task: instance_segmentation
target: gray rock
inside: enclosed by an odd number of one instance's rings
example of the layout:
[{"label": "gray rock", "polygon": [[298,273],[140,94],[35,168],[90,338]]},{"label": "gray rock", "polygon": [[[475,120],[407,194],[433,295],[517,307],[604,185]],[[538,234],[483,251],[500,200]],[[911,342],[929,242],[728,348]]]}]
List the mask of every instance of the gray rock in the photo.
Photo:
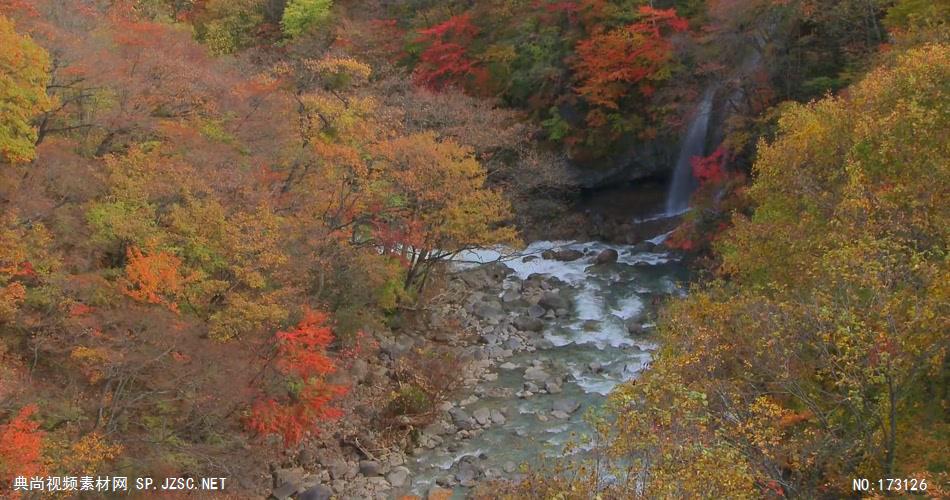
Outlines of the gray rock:
[{"label": "gray rock", "polygon": [[484,344],[491,345],[499,344],[499,340],[498,336],[492,333],[488,333],[481,335],[480,339]]},{"label": "gray rock", "polygon": [[297,500],[328,500],[332,497],[334,492],[332,488],[322,484],[318,484],[306,490],[297,497]]},{"label": "gray rock", "polygon": [[545,384],[545,390],[550,394],[558,394],[562,392],[562,388],[561,385],[554,381],[549,380]]},{"label": "gray rock", "polygon": [[619,255],[617,251],[613,249],[604,249],[595,257],[594,262],[601,265],[606,264],[616,263],[619,257]]},{"label": "gray rock", "polygon": [[539,257],[535,255],[530,255],[522,258],[522,262],[527,263],[538,259]]},{"label": "gray rock", "polygon": [[529,392],[534,393],[539,392],[539,386],[533,382],[525,382],[523,385],[523,390]]},{"label": "gray rock", "polygon": [[520,330],[534,332],[539,332],[543,330],[545,323],[536,317],[528,316],[519,316],[513,321],[513,325]]},{"label": "gray rock", "polygon": [[515,364],[511,362],[506,362],[498,366],[500,369],[509,370],[513,370],[519,367]]},{"label": "gray rock", "polygon": [[529,381],[538,382],[543,382],[551,378],[550,376],[542,367],[533,366],[526,369],[524,374],[524,378]]},{"label": "gray rock", "polygon": [[300,487],[300,485],[292,483],[285,483],[280,486],[272,491],[271,497],[280,500],[284,500],[288,499],[297,492]]},{"label": "gray rock", "polygon": [[496,302],[485,302],[474,306],[473,314],[477,317],[488,322],[498,322],[505,314],[500,305]]},{"label": "gray rock", "polygon": [[463,410],[459,408],[454,408],[448,412],[452,419],[453,423],[457,427],[464,430],[470,430],[474,427],[473,422],[470,416]]},{"label": "gray rock", "polygon": [[601,363],[595,361],[588,364],[588,370],[592,373],[600,373],[603,371],[603,367]]},{"label": "gray rock", "polygon": [[578,410],[580,406],[579,402],[573,399],[569,398],[563,398],[555,401],[552,405],[552,410],[565,412],[565,413],[569,414],[573,413]]},{"label": "gray rock", "polygon": [[373,477],[380,476],[381,472],[381,466],[378,462],[370,460],[363,460],[359,462],[359,470],[362,475],[369,477]]},{"label": "gray rock", "polygon": [[631,252],[635,254],[637,253],[652,252],[657,247],[654,243],[648,241],[644,241],[635,245],[631,248]]},{"label": "gray rock", "polygon": [[292,467],[294,468],[278,469],[273,473],[275,486],[279,486],[285,483],[295,483],[299,484],[303,482],[305,476],[307,475],[304,469],[300,467]]},{"label": "gray rock", "polygon": [[346,462],[338,459],[334,459],[328,463],[324,462],[324,466],[328,469],[332,478],[336,480],[342,480],[347,478],[350,468]]},{"label": "gray rock", "polygon": [[340,494],[345,490],[347,482],[343,480],[334,480],[330,483],[334,493]]},{"label": "gray rock", "polygon": [[458,463],[458,471],[455,476],[456,480],[461,484],[473,481],[479,476],[480,470],[478,466],[464,459]]},{"label": "gray rock", "polygon": [[459,278],[466,284],[469,289],[480,290],[489,287],[492,283],[492,279],[484,269],[479,268],[475,270],[466,272],[459,275]]},{"label": "gray rock", "polygon": [[478,409],[473,412],[473,417],[479,425],[483,426],[491,422],[491,411],[487,408],[482,408]]},{"label": "gray rock", "polygon": [[643,333],[643,328],[642,326],[636,317],[630,317],[625,322],[625,326],[628,332],[632,335],[638,335]]},{"label": "gray rock", "polygon": [[515,271],[505,264],[500,262],[493,262],[480,267],[493,281],[500,282]]},{"label": "gray rock", "polygon": [[538,300],[538,305],[547,310],[568,309],[570,305],[567,299],[558,294],[551,292],[547,292]]},{"label": "gray rock", "polygon": [[555,410],[551,412],[551,416],[555,418],[563,420],[569,418],[569,414],[559,410]]},{"label": "gray rock", "polygon": [[409,469],[403,466],[394,467],[387,475],[386,478],[393,488],[401,488],[407,484],[410,474]]},{"label": "gray rock", "polygon": [[[584,257],[584,253],[582,251],[571,249],[558,249],[541,254],[544,258],[567,262],[576,260]],[[545,253],[549,255],[546,258],[544,255]]]},{"label": "gray rock", "polygon": [[522,300],[521,294],[517,291],[513,289],[508,289],[502,294],[501,299],[502,303],[506,304],[510,304],[515,303]]},{"label": "gray rock", "polygon": [[537,304],[533,304],[529,306],[526,312],[528,317],[535,318],[539,318],[543,317],[546,311],[543,307]]},{"label": "gray rock", "polygon": [[516,471],[518,467],[516,463],[511,461],[507,461],[503,466],[503,468],[504,472],[510,474],[515,472]]},{"label": "gray rock", "polygon": [[494,387],[496,388],[491,388],[486,391],[486,397],[494,398],[499,399],[511,399],[514,395],[514,391],[512,388],[502,387]]},{"label": "gray rock", "polygon": [[506,423],[506,419],[504,415],[498,410],[491,410],[490,415],[491,415],[491,419],[493,423],[498,425],[502,425]]}]

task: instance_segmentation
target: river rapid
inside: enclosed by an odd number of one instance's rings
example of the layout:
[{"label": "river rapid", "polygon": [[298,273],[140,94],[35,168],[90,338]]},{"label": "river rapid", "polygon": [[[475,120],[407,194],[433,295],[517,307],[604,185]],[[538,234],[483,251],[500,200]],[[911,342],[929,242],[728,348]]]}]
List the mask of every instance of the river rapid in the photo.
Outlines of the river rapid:
[{"label": "river rapid", "polygon": [[456,270],[471,291],[463,313],[479,336],[479,344],[471,348],[477,355],[477,381],[460,394],[460,399],[443,405],[443,417],[422,431],[418,447],[406,463],[412,473],[410,491],[423,497],[434,487],[453,489],[457,498],[463,497],[473,483],[490,479],[518,479],[520,464],[535,465],[549,457],[564,457],[568,443],[581,444],[570,453],[583,456],[591,430],[584,415],[601,407],[610,391],[620,383],[636,378],[648,365],[657,346],[653,337],[654,305],[672,295],[683,294],[688,272],[678,256],[662,247],[665,233],[633,245],[614,245],[596,242],[536,241],[512,256],[488,249],[459,255]]}]

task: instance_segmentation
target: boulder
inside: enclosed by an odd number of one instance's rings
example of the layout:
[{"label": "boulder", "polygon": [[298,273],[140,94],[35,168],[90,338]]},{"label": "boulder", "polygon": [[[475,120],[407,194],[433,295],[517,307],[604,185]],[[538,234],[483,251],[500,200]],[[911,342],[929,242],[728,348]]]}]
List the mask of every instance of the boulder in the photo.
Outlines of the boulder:
[{"label": "boulder", "polygon": [[657,244],[647,241],[642,242],[638,243],[631,248],[631,252],[635,254],[638,253],[651,252],[655,250]]},{"label": "boulder", "polygon": [[544,369],[540,367],[533,366],[526,369],[524,374],[524,378],[528,381],[543,383],[544,382],[551,378],[551,377]]},{"label": "boulder", "polygon": [[501,301],[505,304],[513,304],[518,302],[522,300],[521,294],[517,290],[509,289],[504,291],[501,297]]},{"label": "boulder", "polygon": [[493,262],[480,267],[488,276],[490,278],[496,282],[501,282],[509,275],[513,274],[515,271],[505,264],[498,262]]},{"label": "boulder", "polygon": [[491,415],[491,411],[487,408],[482,407],[478,409],[473,412],[473,417],[478,424],[484,426],[492,421]]},{"label": "boulder", "polygon": [[537,304],[533,304],[529,306],[526,312],[528,317],[535,318],[539,318],[543,317],[546,311],[545,308]]},{"label": "boulder", "polygon": [[392,469],[386,477],[387,480],[393,488],[401,488],[407,485],[410,474],[409,469],[404,466],[397,466]]},{"label": "boulder", "polygon": [[498,410],[491,410],[490,415],[491,415],[491,419],[493,423],[498,425],[502,425],[506,423],[506,419],[504,415]]},{"label": "boulder", "polygon": [[513,321],[513,325],[518,329],[523,331],[538,332],[542,331],[545,323],[536,317],[526,316],[519,316]]},{"label": "boulder", "polygon": [[272,491],[271,497],[277,500],[284,500],[288,499],[297,492],[300,487],[300,485],[292,483],[285,483]]},{"label": "boulder", "polygon": [[570,305],[567,299],[556,293],[550,292],[543,294],[537,304],[547,310],[568,309]]},{"label": "boulder", "polygon": [[336,480],[341,480],[348,479],[349,466],[346,462],[340,459],[334,459],[327,462],[323,462],[323,464],[329,471],[332,478]]},{"label": "boulder", "polygon": [[594,262],[599,265],[616,263],[619,257],[617,250],[611,249],[604,249],[594,258]]},{"label": "boulder", "polygon": [[454,408],[448,412],[452,419],[453,424],[457,427],[464,430],[470,430],[474,427],[473,422],[470,416],[463,410],[459,408]]},{"label": "boulder", "polygon": [[299,500],[330,500],[334,493],[331,487],[322,484],[318,484],[306,490],[296,497]]},{"label": "boulder", "polygon": [[473,307],[473,312],[476,317],[489,322],[498,322],[505,314],[500,304],[496,302],[484,302]]},{"label": "boulder", "polygon": [[487,288],[492,284],[491,279],[488,274],[484,269],[479,268],[475,270],[466,272],[459,275],[460,279],[465,283],[468,289],[473,290],[479,290]]},{"label": "boulder", "polygon": [[550,255],[553,260],[563,261],[568,262],[576,260],[584,257],[584,253],[582,251],[571,249],[558,249],[553,251],[552,251]]},{"label": "boulder", "polygon": [[636,317],[632,317],[625,320],[625,326],[627,331],[632,335],[639,335],[643,333],[643,328],[639,321]]},{"label": "boulder", "polygon": [[580,406],[579,402],[573,399],[569,398],[563,398],[555,401],[552,405],[552,410],[556,411],[560,411],[569,414],[573,413],[578,410]]},{"label": "boulder", "polygon": [[379,462],[371,460],[363,460],[359,462],[359,470],[362,475],[369,477],[375,477],[381,475],[381,466]]}]

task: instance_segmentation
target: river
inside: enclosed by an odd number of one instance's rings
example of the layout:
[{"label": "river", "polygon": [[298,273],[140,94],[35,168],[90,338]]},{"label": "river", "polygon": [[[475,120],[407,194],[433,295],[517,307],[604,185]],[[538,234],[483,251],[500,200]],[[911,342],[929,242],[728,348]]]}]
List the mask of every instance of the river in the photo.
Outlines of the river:
[{"label": "river", "polygon": [[[500,301],[523,294],[529,283],[548,284],[570,303],[569,311],[548,312],[541,331],[529,346],[493,363],[474,391],[479,397],[461,398],[451,411],[457,423],[473,416],[489,421],[482,427],[475,423],[476,432],[446,432],[437,445],[411,458],[408,464],[413,473],[412,492],[422,495],[435,484],[456,489],[456,497],[463,497],[466,489],[459,486],[476,480],[516,477],[519,464],[535,464],[547,457],[562,457],[569,442],[584,444],[585,436],[591,433],[584,414],[600,407],[615,385],[635,378],[648,364],[657,346],[652,339],[652,305],[656,299],[683,293],[682,285],[689,275],[677,256],[660,246],[666,235],[660,235],[635,246],[613,245],[597,242],[533,242],[515,256],[504,257],[495,251],[470,252],[460,256],[460,268],[501,261],[511,272],[495,291]],[[584,255],[572,261],[555,260],[545,250],[576,250]],[[616,250],[619,258],[613,263],[595,264],[596,256],[606,249]],[[523,309],[505,307],[510,318],[522,313]],[[545,375],[556,380],[550,392],[545,386]],[[490,348],[494,339],[486,341]]]}]

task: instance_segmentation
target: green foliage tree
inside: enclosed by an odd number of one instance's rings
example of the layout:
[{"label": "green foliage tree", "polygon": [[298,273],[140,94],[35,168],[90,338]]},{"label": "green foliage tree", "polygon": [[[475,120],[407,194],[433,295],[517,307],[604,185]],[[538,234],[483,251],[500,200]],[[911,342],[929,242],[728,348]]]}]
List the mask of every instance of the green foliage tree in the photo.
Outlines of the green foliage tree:
[{"label": "green foliage tree", "polygon": [[281,21],[281,27],[285,35],[292,38],[298,36],[311,28],[324,22],[330,17],[333,0],[290,0],[286,6]]},{"label": "green foliage tree", "polygon": [[0,53],[0,157],[10,162],[31,161],[35,155],[34,146],[37,139],[37,130],[30,122],[32,118],[51,107],[51,101],[46,92],[46,85],[49,80],[49,55],[44,49],[35,44],[31,38],[17,33],[12,21],[0,14],[0,45],[3,49]]}]

